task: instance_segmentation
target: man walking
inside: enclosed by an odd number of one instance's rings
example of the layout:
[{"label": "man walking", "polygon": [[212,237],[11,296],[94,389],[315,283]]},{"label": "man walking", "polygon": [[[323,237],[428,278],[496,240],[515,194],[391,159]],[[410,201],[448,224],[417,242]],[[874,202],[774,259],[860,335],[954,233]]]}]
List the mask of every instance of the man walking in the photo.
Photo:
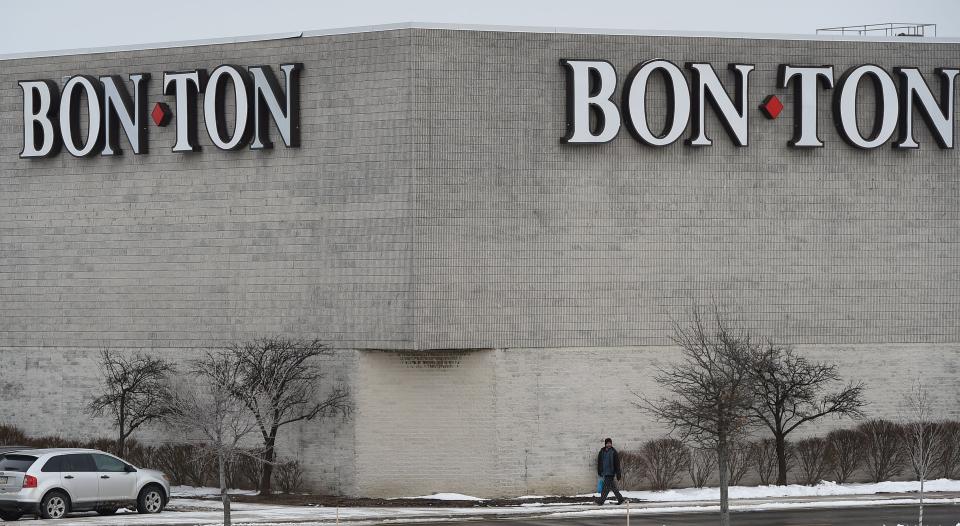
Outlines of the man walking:
[{"label": "man walking", "polygon": [[620,493],[614,480],[621,480],[622,476],[619,456],[617,450],[613,447],[611,438],[606,438],[604,444],[604,448],[600,450],[597,459],[597,468],[598,476],[603,477],[603,486],[601,495],[596,504],[603,505],[607,498],[611,490],[617,498],[617,504],[622,504],[625,500]]}]

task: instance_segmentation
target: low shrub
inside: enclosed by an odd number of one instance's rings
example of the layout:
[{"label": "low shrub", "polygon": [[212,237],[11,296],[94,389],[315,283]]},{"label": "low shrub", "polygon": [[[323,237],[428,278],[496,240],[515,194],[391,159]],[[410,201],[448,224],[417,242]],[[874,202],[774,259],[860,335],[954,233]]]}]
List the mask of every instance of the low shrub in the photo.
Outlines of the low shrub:
[{"label": "low shrub", "polygon": [[232,488],[252,489],[258,487],[261,474],[262,465],[259,459],[259,451],[252,450],[244,454],[237,455],[232,458],[228,464],[227,470],[228,486]]},{"label": "low shrub", "polygon": [[644,474],[652,490],[662,491],[676,486],[680,479],[680,475],[688,469],[690,461],[690,451],[681,441],[673,438],[662,438],[644,443],[639,452],[645,465]]},{"label": "low shrub", "polygon": [[942,432],[943,448],[940,456],[937,460],[941,477],[951,479],[960,478],[960,421],[948,421],[942,423]]},{"label": "low shrub", "polygon": [[865,434],[857,429],[842,429],[829,432],[826,438],[827,446],[827,453],[832,468],[831,472],[836,482],[842,484],[848,482],[859,467],[863,464],[867,447]]},{"label": "low shrub", "polygon": [[703,488],[717,469],[717,457],[714,451],[706,449],[695,448],[691,452],[688,473],[692,483],[697,488]]},{"label": "low shrub", "polygon": [[304,484],[302,465],[296,460],[285,460],[280,463],[274,471],[274,485],[281,491],[288,494],[301,492]]},{"label": "low shrub", "polygon": [[195,446],[187,444],[164,444],[155,448],[156,454],[155,461],[156,468],[166,473],[171,479],[171,483],[175,485],[204,486],[212,485],[218,478],[209,459],[199,454]]},{"label": "low shrub", "polygon": [[19,429],[13,426],[5,425],[0,425],[0,445],[28,445],[29,438]]},{"label": "low shrub", "polygon": [[945,435],[946,427],[940,422],[910,422],[899,425],[901,436],[901,443],[906,461],[915,480],[930,479],[934,474],[941,471],[942,467],[940,463],[944,456],[944,451],[948,444]]},{"label": "low shrub", "polygon": [[742,442],[731,444],[729,451],[728,460],[728,465],[729,485],[739,485],[749,468],[751,460],[751,455],[750,444]]},{"label": "low shrub", "polygon": [[873,419],[860,424],[857,429],[865,435],[865,456],[864,461],[870,479],[874,482],[889,480],[901,474],[906,460],[906,454],[901,442],[902,433],[899,425],[884,419]]},{"label": "low shrub", "polygon": [[751,455],[759,480],[762,485],[769,485],[774,478],[778,468],[778,461],[776,451],[776,441],[772,438],[766,438],[751,443]]},{"label": "low shrub", "polygon": [[794,446],[795,456],[799,470],[799,481],[803,484],[811,486],[815,485],[822,480],[824,475],[831,467],[830,458],[827,452],[828,446],[826,439],[819,437],[812,437],[799,440]]},{"label": "low shrub", "polygon": [[[218,485],[218,473],[216,463],[196,445],[172,443],[156,445],[147,445],[128,438],[125,444],[124,459],[136,466],[161,471],[168,475],[172,485],[209,486]],[[102,438],[83,441],[55,436],[29,437],[15,426],[0,425],[0,445],[20,445],[36,448],[88,448],[111,452],[116,452],[116,441]],[[227,469],[229,486],[233,488],[246,489],[254,489],[258,487],[260,472],[260,463],[255,459],[257,452],[252,450],[249,455],[243,455],[229,464]]]},{"label": "low shrub", "polygon": [[627,450],[619,452],[622,475],[622,480],[619,486],[623,489],[628,490],[641,490],[646,476],[645,472],[646,466],[641,453],[638,451]]}]

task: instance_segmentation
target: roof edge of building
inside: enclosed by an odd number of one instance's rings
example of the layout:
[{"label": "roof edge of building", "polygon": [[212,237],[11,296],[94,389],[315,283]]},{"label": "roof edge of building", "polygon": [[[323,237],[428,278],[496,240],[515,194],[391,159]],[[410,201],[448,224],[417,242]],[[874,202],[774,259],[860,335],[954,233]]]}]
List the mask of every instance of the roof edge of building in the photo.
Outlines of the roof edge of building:
[{"label": "roof edge of building", "polygon": [[891,36],[821,35],[731,32],[665,30],[645,30],[548,26],[497,25],[420,22],[401,22],[396,23],[292,32],[135,44],[71,49],[49,50],[0,54],[0,60],[9,60],[131,51],[252,42],[309,37],[315,37],[415,29],[429,29],[458,31],[532,33],[556,34],[556,33],[622,36],[647,36],[765,40],[885,42],[945,44],[960,44],[960,38]]}]

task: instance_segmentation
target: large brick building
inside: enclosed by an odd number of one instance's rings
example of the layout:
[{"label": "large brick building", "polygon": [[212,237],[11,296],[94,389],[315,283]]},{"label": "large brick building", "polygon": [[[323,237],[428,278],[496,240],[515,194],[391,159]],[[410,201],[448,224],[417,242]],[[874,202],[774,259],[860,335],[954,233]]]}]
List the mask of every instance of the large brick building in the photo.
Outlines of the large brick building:
[{"label": "large brick building", "polygon": [[[915,67],[945,108],[942,68],[960,67],[960,42],[951,40],[688,35],[402,25],[247,39],[0,57],[0,420],[34,432],[86,436],[106,434],[105,425],[81,412],[99,383],[98,350],[147,351],[182,362],[201,349],[267,334],[321,338],[337,349],[328,378],[350,387],[354,411],[349,419],[307,424],[287,432],[282,454],[301,458],[316,491],[392,496],[451,490],[488,496],[587,490],[594,482],[590,461],[605,435],[627,449],[666,430],[632,405],[635,393],[655,393],[652,372],[677,354],[670,339],[672,321],[683,321],[692,304],[717,303],[738,314],[749,329],[818,358],[836,359],[845,375],[866,380],[871,414],[894,416],[897,400],[912,378],[921,375],[940,387],[944,408],[955,408],[960,357],[960,157],[915,110],[911,118],[918,149],[891,148],[895,135],[875,149],[856,148],[842,138],[832,109],[843,73],[863,64],[877,64],[904,95],[907,80],[894,67]],[[656,57],[674,63],[694,91],[688,139],[697,116],[697,78],[685,62],[711,63],[734,104],[736,74],[727,63],[754,64],[744,96],[748,145],[737,146],[714,105],[705,105],[704,128],[713,146],[644,145],[624,129],[605,145],[563,142],[568,130],[568,95],[577,79],[561,59],[608,61],[618,78],[610,101],[641,126],[621,95],[632,68]],[[224,151],[213,144],[198,97],[197,152],[173,152],[178,118],[187,120],[174,94],[164,95],[164,73],[268,65],[286,89],[281,64],[299,63],[300,147],[286,147],[271,122],[274,149]],[[142,95],[149,111],[159,101],[170,105],[174,123],[165,127],[141,121],[150,149],[134,156],[123,129],[115,130],[123,155],[26,157],[24,113],[42,102],[38,85],[26,101],[24,81],[48,79],[55,99],[72,76],[118,76],[132,96],[134,73],[149,73]],[[833,65],[833,89],[814,80],[820,148],[788,147],[801,119],[798,78],[784,88],[777,75],[779,65]],[[650,128],[677,117],[662,70],[651,78],[645,99]],[[851,89],[861,130],[869,129],[884,85],[879,75]],[[580,100],[594,121],[575,123],[587,135],[619,121]],[[770,95],[777,95],[786,109],[774,120],[757,108]],[[596,61],[586,77],[589,95],[602,89]],[[948,126],[956,124],[952,77]],[[74,123],[88,131],[84,102]],[[164,439],[155,429],[140,438]]]}]

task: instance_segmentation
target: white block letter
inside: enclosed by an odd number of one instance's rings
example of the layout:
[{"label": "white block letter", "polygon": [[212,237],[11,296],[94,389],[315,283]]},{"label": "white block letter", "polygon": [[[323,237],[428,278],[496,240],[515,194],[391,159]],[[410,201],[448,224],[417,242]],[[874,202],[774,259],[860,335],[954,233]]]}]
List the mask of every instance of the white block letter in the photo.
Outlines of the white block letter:
[{"label": "white block letter", "polygon": [[[596,144],[609,142],[615,138],[620,128],[620,115],[616,106],[610,99],[615,90],[617,81],[615,70],[609,62],[597,60],[570,60],[562,59],[559,63],[567,68],[567,131],[561,142],[579,144]],[[591,113],[597,118],[595,125],[591,126]]]}]

